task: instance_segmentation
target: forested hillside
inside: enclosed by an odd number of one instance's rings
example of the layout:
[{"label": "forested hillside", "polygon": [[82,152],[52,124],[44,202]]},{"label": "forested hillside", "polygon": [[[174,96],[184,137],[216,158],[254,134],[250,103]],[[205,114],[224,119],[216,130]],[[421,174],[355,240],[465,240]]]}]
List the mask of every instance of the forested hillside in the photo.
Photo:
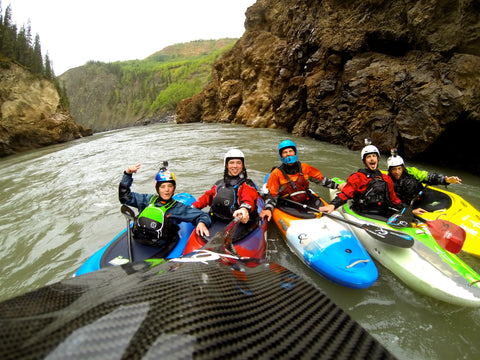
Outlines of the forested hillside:
[{"label": "forested hillside", "polygon": [[70,111],[77,122],[83,126],[91,128],[95,131],[101,131],[143,123],[160,121],[170,114],[174,114],[178,102],[201,91],[211,78],[212,65],[222,54],[233,46],[237,39],[221,39],[219,40],[200,40],[187,43],[172,45],[154,54],[143,60],[137,60],[108,63],[96,62],[92,61],[83,66],[69,70],[60,76],[60,81],[66,89],[70,103]]},{"label": "forested hillside", "polygon": [[12,18],[12,12],[9,4],[3,16],[0,2],[0,157],[14,154],[23,151],[68,141],[93,134],[91,129],[85,129],[76,123],[68,111],[68,101],[55,76],[48,55],[42,56],[39,34],[33,39],[31,32],[30,24],[17,27]]},{"label": "forested hillside", "polygon": [[60,96],[61,104],[68,110],[68,101],[64,89],[60,87],[54,72],[48,53],[44,57],[42,53],[40,37],[37,33],[33,38],[30,23],[18,26],[13,19],[13,13],[11,5],[8,5],[3,14],[1,0],[0,3],[0,53],[2,55],[2,62],[4,68],[9,66],[9,61],[14,61],[18,64],[23,66],[32,73],[53,82]]}]

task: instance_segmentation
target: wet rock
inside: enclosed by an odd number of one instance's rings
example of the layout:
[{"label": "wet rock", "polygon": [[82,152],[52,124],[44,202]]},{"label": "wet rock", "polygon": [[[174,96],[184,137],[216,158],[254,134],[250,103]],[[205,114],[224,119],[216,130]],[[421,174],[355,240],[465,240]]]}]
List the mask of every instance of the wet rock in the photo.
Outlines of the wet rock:
[{"label": "wet rock", "polygon": [[[439,2],[435,0],[391,2],[379,0],[337,1],[332,0],[322,1],[259,0],[246,11],[245,33],[230,52],[225,54],[214,66],[212,80],[199,97],[184,100],[176,121],[183,122],[186,118],[209,122],[215,121],[284,129],[295,134],[343,145],[356,150],[362,148],[364,137],[370,137],[383,153],[388,153],[392,147],[398,147],[406,159],[421,159],[480,173],[470,160],[459,164],[458,157],[432,150],[452,146],[461,158],[469,158],[474,148],[459,133],[467,134],[478,133],[480,125],[480,7],[477,1]],[[195,102],[196,106],[188,106],[188,102]]]},{"label": "wet rock", "polygon": [[85,129],[76,123],[68,111],[62,108],[58,92],[52,82],[34,75],[22,67],[11,62],[5,61],[0,71],[0,157],[14,154],[18,152],[69,141],[80,137],[92,135],[92,129]]}]

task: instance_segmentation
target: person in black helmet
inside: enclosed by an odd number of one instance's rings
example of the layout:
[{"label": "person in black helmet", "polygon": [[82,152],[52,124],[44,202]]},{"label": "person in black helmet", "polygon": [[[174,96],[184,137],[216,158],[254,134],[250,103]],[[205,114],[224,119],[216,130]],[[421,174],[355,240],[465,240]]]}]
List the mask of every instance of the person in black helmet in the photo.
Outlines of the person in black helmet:
[{"label": "person in black helmet", "polygon": [[[200,210],[193,208],[173,199],[176,185],[176,180],[175,175],[164,167],[157,174],[155,180],[155,187],[157,194],[144,194],[130,191],[131,186],[133,182],[133,174],[139,170],[141,164],[129,166],[125,171],[122,179],[119,185],[119,200],[123,204],[138,208],[139,214],[134,225],[133,236],[134,240],[145,245],[161,247],[166,247],[172,242],[177,242],[179,239],[178,231],[180,222],[189,222],[196,226],[195,230],[199,235],[208,236],[209,232],[208,228],[211,224],[211,220],[208,214]],[[151,226],[155,224],[158,226]]]}]

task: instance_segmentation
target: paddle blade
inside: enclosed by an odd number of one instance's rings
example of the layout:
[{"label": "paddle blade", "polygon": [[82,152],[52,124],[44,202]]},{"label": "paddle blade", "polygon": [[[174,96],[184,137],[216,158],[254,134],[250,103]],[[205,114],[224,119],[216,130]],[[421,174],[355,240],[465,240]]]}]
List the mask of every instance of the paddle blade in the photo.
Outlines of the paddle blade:
[{"label": "paddle blade", "polygon": [[433,221],[427,221],[427,225],[432,235],[439,245],[446,250],[455,254],[459,253],[462,248],[466,238],[466,234],[464,229],[457,225],[449,221],[441,219],[438,219]]},{"label": "paddle blade", "polygon": [[121,208],[121,212],[130,220],[134,220],[136,215],[135,216],[135,212],[129,207],[125,205],[122,205]]},{"label": "paddle blade", "polygon": [[239,218],[235,217],[232,222],[228,225],[227,226],[224,231],[223,241],[225,246],[225,248],[230,254],[238,256],[238,254],[235,249],[232,242],[232,237],[237,228],[240,223]]},{"label": "paddle blade", "polygon": [[216,251],[222,253],[222,250],[224,247],[230,250],[234,247],[233,246],[231,239],[232,236],[239,224],[239,218],[235,218],[228,224],[227,224],[223,230],[218,232],[208,240],[206,244],[201,247],[200,250],[208,249]]}]

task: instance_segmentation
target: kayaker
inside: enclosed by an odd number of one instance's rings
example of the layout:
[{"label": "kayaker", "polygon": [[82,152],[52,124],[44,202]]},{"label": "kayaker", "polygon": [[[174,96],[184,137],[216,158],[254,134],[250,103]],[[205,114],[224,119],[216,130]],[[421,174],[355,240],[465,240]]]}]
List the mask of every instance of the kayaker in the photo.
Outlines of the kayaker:
[{"label": "kayaker", "polygon": [[370,141],[366,141],[366,145],[361,152],[361,159],[365,165],[365,169],[361,169],[349,176],[344,186],[340,188],[341,190],[329,205],[321,207],[320,210],[329,213],[338,207],[346,203],[348,199],[353,199],[352,209],[357,212],[367,216],[382,217],[382,218],[389,217],[392,207],[399,209],[403,207],[403,205],[395,193],[392,179],[387,175],[381,173],[378,169],[380,153],[377,147],[372,145]]},{"label": "kayaker", "polygon": [[[447,176],[433,172],[422,171],[414,167],[406,167],[403,158],[398,155],[397,149],[392,149],[391,156],[387,159],[388,173],[394,184],[394,188],[395,192],[402,202],[410,205],[414,199],[418,196],[420,192],[424,190],[424,184],[429,185],[447,185],[455,183],[462,184],[462,180],[456,176]],[[420,215],[428,211],[420,207],[419,207],[413,210],[413,214]]]},{"label": "kayaker", "polygon": [[278,199],[284,198],[288,198],[294,201],[318,208],[322,203],[318,196],[314,195],[309,188],[309,181],[319,184],[331,189],[336,189],[337,185],[334,181],[322,175],[321,171],[316,168],[305,163],[298,162],[298,150],[296,144],[290,140],[283,140],[278,147],[278,153],[282,163],[279,167],[274,168],[268,178],[266,186],[268,191],[265,208],[260,214],[261,218],[265,218],[269,221],[272,217],[273,210],[277,205]]},{"label": "kayaker", "polygon": [[224,156],[224,173],[223,178],[214,183],[212,188],[208,190],[195,201],[192,206],[198,209],[202,209],[210,205],[209,213],[213,221],[230,222],[234,217],[238,217],[243,224],[237,229],[236,234],[241,234],[256,224],[258,220],[257,203],[257,199],[258,195],[256,186],[252,180],[248,178],[245,163],[245,157],[242,151],[234,148],[227,151]]},{"label": "kayaker", "polygon": [[155,178],[155,187],[157,194],[144,194],[130,191],[131,186],[133,182],[133,174],[139,170],[141,164],[129,166],[124,172],[123,177],[119,185],[119,200],[123,204],[138,208],[139,214],[134,224],[133,233],[133,237],[136,241],[145,245],[160,247],[164,247],[173,241],[177,242],[179,238],[178,231],[180,222],[189,222],[196,226],[196,233],[203,236],[208,236],[209,232],[208,228],[211,224],[211,220],[208,214],[200,210],[191,207],[173,199],[176,186],[176,179],[174,174],[167,170],[165,166],[160,169]]}]

